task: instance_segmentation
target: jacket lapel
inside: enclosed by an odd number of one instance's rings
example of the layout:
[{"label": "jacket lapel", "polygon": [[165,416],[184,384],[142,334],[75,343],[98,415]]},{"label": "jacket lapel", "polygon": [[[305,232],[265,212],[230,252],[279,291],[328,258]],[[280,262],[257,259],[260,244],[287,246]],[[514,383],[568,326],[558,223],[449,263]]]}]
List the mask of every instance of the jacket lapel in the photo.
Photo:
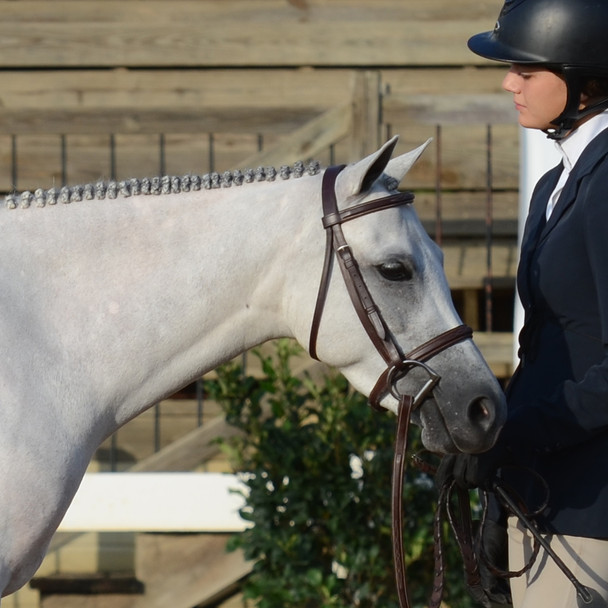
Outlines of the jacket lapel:
[{"label": "jacket lapel", "polygon": [[558,180],[562,170],[561,163],[543,176],[533,194],[530,203],[530,209],[526,223],[521,247],[517,281],[519,294],[524,307],[528,313],[532,302],[529,281],[529,270],[533,254],[540,243],[548,237],[563,215],[575,202],[581,180],[592,171],[594,167],[608,152],[608,128],[590,142],[573,169],[566,183],[558,201],[548,221],[545,220],[547,202]]},{"label": "jacket lapel", "polygon": [[530,206],[523,233],[517,277],[517,284],[520,298],[526,311],[530,303],[530,291],[528,282],[530,261],[539,239],[540,235],[546,224],[546,203],[558,180],[562,170],[561,163],[541,178],[531,197]]},{"label": "jacket lapel", "polygon": [[550,233],[570,206],[575,203],[581,180],[593,170],[593,168],[607,153],[606,148],[608,144],[608,129],[595,137],[582,154],[572,171],[567,181],[555,207],[539,238],[539,242],[543,241]]}]

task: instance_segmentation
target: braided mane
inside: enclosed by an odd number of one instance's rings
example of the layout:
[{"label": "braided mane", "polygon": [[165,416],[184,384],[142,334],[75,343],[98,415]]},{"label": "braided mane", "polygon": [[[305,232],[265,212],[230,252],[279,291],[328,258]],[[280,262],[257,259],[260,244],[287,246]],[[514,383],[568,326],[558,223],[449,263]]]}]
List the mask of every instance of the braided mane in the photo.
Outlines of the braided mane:
[{"label": "braided mane", "polygon": [[221,173],[213,172],[202,175],[158,176],[152,178],[134,179],[119,181],[110,180],[80,185],[46,189],[38,188],[34,192],[28,191],[10,193],[5,198],[5,204],[8,209],[36,207],[43,207],[60,203],[67,204],[84,200],[100,200],[141,195],[164,195],[185,192],[223,188],[264,181],[275,181],[277,177],[283,180],[302,177],[304,174],[315,175],[320,172],[320,162],[312,161],[306,165],[299,160],[292,167],[284,165],[277,170],[273,167],[261,167],[254,169],[227,171]]}]

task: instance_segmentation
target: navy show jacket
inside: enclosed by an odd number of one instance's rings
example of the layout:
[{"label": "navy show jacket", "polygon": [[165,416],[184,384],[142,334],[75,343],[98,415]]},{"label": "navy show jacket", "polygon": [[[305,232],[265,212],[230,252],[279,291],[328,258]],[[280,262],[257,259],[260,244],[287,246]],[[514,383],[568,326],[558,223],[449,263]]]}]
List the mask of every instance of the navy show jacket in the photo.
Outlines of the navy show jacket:
[{"label": "navy show jacket", "polygon": [[[608,129],[591,141],[573,168],[550,218],[545,220],[546,203],[561,173],[561,164],[542,177],[533,193],[523,238],[517,280],[518,290],[525,312],[525,323],[520,335],[520,363],[507,388],[509,415],[505,430],[505,438],[548,483],[550,498],[540,522],[546,532],[608,539]],[[533,496],[538,484],[524,482],[525,477],[512,474],[506,474],[528,501],[539,500]]]}]

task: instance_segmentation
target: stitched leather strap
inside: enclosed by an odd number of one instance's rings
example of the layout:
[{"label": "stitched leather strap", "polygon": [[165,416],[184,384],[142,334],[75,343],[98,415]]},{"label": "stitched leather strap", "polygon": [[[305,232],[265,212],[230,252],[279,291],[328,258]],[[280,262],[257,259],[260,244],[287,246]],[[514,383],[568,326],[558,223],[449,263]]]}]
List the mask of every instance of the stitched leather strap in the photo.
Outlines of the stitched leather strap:
[{"label": "stitched leather strap", "polygon": [[370,394],[369,401],[374,409],[381,410],[385,409],[380,403],[384,396],[390,392],[395,382],[405,375],[415,363],[426,362],[444,350],[458,343],[471,338],[473,333],[469,326],[462,324],[439,335],[410,351],[405,357],[386,369],[379,378]]},{"label": "stitched leather strap", "polygon": [[385,209],[410,203],[415,199],[412,193],[397,193],[353,206],[343,210],[338,209],[335,191],[335,182],[344,165],[327,168],[323,176],[322,189],[323,213],[323,225],[326,231],[326,244],[323,270],[312,322],[309,343],[309,352],[312,357],[318,359],[317,348],[317,340],[323,311],[327,297],[335,253],[353,305],[364,328],[386,363],[395,363],[401,358],[399,348],[392,338],[384,321],[366,285],[354,256],[344,236],[341,225],[345,222]]},{"label": "stitched leather strap", "polygon": [[[323,269],[314,312],[309,340],[309,353],[312,358],[318,359],[317,350],[317,341],[320,324],[328,292],[330,279],[333,266],[333,232],[326,226],[326,243]],[[331,167],[326,170],[323,176],[322,189],[323,215],[324,218],[337,207],[334,186],[336,178],[339,173],[345,166],[341,166]],[[327,207],[331,211],[326,211]]]},{"label": "stitched leather strap", "polygon": [[411,411],[414,399],[410,396],[404,395],[401,400],[398,415],[396,440],[392,476],[392,540],[396,587],[401,608],[410,608],[409,598],[407,592],[405,557],[403,545],[403,487],[407,446],[407,441]]}]

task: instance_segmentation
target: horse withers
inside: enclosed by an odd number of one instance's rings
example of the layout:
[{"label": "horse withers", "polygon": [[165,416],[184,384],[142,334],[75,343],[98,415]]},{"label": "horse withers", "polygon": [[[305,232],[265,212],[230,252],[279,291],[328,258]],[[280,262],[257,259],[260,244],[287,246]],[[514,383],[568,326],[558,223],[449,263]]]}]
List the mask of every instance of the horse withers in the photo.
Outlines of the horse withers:
[{"label": "horse withers", "polygon": [[[324,263],[325,231],[322,221],[322,169],[298,166],[273,170],[111,182],[9,195],[0,211],[0,300],[3,312],[0,319],[0,589],[5,596],[17,590],[35,573],[97,447],[119,427],[165,397],[243,351],[277,337],[293,337],[307,348]],[[410,203],[383,208],[345,223],[342,229],[361,275],[393,340],[405,353],[460,324],[443,271],[441,252],[424,231]],[[502,390],[471,339],[466,338],[433,355],[429,363],[441,379],[416,412],[426,446],[436,452],[480,452],[492,446],[506,413]],[[314,345],[318,358],[342,371],[355,388],[368,395],[387,366],[360,322],[336,263],[329,266],[330,278]],[[397,141],[395,137],[374,154],[341,170],[332,185],[339,211],[396,194],[396,188],[425,146],[390,160]],[[417,369],[400,380],[399,389],[415,391],[423,379]],[[382,405],[396,412],[398,401],[392,390],[382,395]]]}]

